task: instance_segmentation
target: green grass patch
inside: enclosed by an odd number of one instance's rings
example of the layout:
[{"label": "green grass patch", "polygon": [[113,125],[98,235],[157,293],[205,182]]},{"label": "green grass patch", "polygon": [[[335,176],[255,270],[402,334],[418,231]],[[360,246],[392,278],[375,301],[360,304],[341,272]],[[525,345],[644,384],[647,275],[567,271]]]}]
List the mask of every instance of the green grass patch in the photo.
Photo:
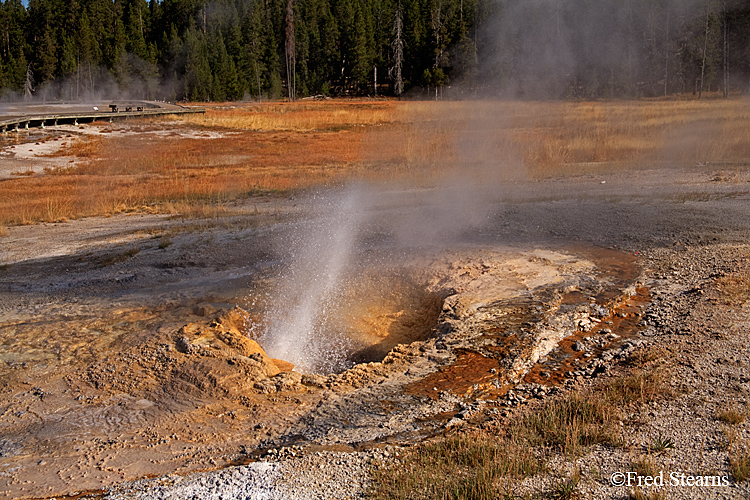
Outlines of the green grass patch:
[{"label": "green grass patch", "polygon": [[369,496],[379,499],[406,499],[423,498],[453,500],[469,498],[480,500],[511,497],[506,479],[529,477],[541,471],[544,466],[532,449],[523,442],[486,433],[472,433],[441,439],[437,441],[418,445],[408,452],[397,467],[379,467],[374,469],[373,487]]},{"label": "green grass patch", "polygon": [[551,448],[568,456],[579,456],[587,447],[601,443],[615,444],[617,440],[612,413],[605,398],[594,397],[590,394],[572,393],[565,397],[547,402],[540,410],[526,415],[521,425],[513,430],[523,435],[529,444]]},{"label": "green grass patch", "polygon": [[657,436],[652,439],[649,445],[649,449],[654,452],[658,453],[662,453],[675,448],[675,443],[673,439],[667,436],[663,436],[661,432]]}]

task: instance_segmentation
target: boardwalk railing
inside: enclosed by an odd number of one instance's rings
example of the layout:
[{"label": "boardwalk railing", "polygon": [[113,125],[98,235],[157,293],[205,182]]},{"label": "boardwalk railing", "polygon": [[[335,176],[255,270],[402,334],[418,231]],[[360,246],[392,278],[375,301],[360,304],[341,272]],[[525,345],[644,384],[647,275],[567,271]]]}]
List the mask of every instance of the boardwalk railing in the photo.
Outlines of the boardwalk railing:
[{"label": "boardwalk railing", "polygon": [[175,105],[143,101],[136,103],[129,102],[125,104],[103,104],[102,108],[109,108],[110,112],[96,109],[91,112],[64,112],[64,108],[60,112],[17,114],[10,116],[0,116],[0,133],[5,134],[10,131],[17,131],[36,127],[55,126],[61,124],[78,124],[84,122],[91,122],[99,120],[108,121],[133,117],[181,114],[206,113],[204,108],[189,108]]}]

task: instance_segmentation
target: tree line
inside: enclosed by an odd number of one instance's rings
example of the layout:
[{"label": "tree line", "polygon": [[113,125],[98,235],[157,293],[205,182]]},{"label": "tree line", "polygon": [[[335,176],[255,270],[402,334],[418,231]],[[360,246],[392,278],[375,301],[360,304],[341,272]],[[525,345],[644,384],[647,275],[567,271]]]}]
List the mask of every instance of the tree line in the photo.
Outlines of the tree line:
[{"label": "tree line", "polygon": [[481,54],[479,74],[483,82],[493,82],[496,93],[520,97],[593,98],[651,97],[682,93],[725,92],[750,90],[750,3],[745,0],[502,0],[494,3],[495,11],[483,27],[483,33],[478,50]]},{"label": "tree line", "polygon": [[621,97],[655,96],[674,93],[745,90],[750,86],[750,6],[742,0],[116,0],[28,0],[0,1],[0,95],[4,100],[109,98],[120,96],[149,99],[211,101],[330,95],[471,95],[490,95],[510,98]]}]

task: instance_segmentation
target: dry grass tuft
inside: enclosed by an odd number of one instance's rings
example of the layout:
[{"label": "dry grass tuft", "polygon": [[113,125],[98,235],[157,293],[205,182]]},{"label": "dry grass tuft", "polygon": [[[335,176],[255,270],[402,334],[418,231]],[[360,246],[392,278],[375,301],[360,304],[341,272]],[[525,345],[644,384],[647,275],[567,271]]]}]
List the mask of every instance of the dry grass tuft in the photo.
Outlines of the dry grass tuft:
[{"label": "dry grass tuft", "polygon": [[32,169],[28,169],[24,171],[14,171],[10,172],[10,176],[25,177],[35,176],[35,171]]},{"label": "dry grass tuft", "polygon": [[742,411],[737,408],[734,407],[722,410],[717,412],[717,419],[721,421],[730,425],[736,425],[741,423],[745,420],[746,416]]},{"label": "dry grass tuft", "polygon": [[133,247],[120,253],[112,255],[108,255],[100,259],[97,263],[103,267],[111,265],[121,262],[125,261],[136,255],[140,252],[140,249],[136,247]]},{"label": "dry grass tuft", "polygon": [[44,173],[47,175],[70,175],[76,172],[76,166],[54,166],[52,167],[44,167]]},{"label": "dry grass tuft", "polygon": [[737,482],[742,482],[750,479],[750,453],[746,450],[741,450],[730,453],[730,471]]},{"label": "dry grass tuft", "polygon": [[630,459],[630,468],[640,476],[653,476],[658,475],[659,472],[658,465],[651,455],[649,454]]},{"label": "dry grass tuft", "polygon": [[569,477],[554,483],[549,497],[554,500],[570,500],[576,497],[576,488],[581,478],[580,470],[577,470]]},{"label": "dry grass tuft", "polygon": [[66,157],[89,158],[95,158],[101,153],[104,146],[104,139],[101,137],[95,137],[83,136],[85,137],[80,137],[70,142],[64,143],[64,145],[56,151],[45,156],[48,157]]},{"label": "dry grass tuft", "polygon": [[672,392],[667,383],[671,377],[671,370],[662,362],[636,371],[627,376],[612,381],[604,389],[608,401],[617,406],[622,406],[633,403],[638,404],[649,403],[661,399],[672,396]]},{"label": "dry grass tuft", "polygon": [[717,280],[717,288],[725,304],[731,306],[742,305],[750,301],[750,271],[747,269],[743,269],[730,275],[724,276]]}]

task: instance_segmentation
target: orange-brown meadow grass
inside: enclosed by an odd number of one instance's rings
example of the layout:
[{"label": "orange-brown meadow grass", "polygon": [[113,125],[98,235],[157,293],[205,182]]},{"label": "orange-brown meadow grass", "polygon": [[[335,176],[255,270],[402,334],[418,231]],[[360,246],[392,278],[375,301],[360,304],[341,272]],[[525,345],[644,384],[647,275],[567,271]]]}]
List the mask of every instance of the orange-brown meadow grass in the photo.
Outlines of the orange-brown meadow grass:
[{"label": "orange-brown meadow grass", "polygon": [[408,124],[400,133],[401,140],[391,144],[391,151],[399,150],[402,162],[423,164],[435,159],[452,164],[464,161],[495,161],[509,156],[524,167],[529,175],[544,176],[574,173],[595,168],[611,168],[652,165],[666,162],[676,165],[716,162],[750,162],[750,99],[731,99],[727,100],[675,100],[575,102],[422,102],[405,104],[399,122]]},{"label": "orange-brown meadow grass", "polygon": [[[55,156],[68,163],[40,174],[0,182],[0,224],[14,225],[140,210],[169,212],[191,206],[221,204],[262,192],[279,192],[340,183],[354,179],[379,181],[401,179],[424,184],[434,183],[440,174],[482,163],[490,167],[478,170],[480,176],[494,169],[532,177],[546,177],[667,163],[681,165],[701,163],[721,165],[746,164],[750,159],[750,100],[738,99],[585,102],[431,102],[340,100],[214,106],[202,114],[110,124],[94,124],[104,129],[126,127],[144,134],[121,134],[71,139]],[[175,131],[165,135],[147,133],[164,129]]]},{"label": "orange-brown meadow grass", "polygon": [[207,109],[205,114],[174,116],[172,120],[195,126],[244,130],[285,131],[303,132],[318,131],[332,131],[360,127],[386,124],[395,121],[394,112],[399,106],[398,101],[329,100],[331,101],[300,101],[293,103],[272,103],[261,105],[235,105],[228,103],[213,106]]}]

